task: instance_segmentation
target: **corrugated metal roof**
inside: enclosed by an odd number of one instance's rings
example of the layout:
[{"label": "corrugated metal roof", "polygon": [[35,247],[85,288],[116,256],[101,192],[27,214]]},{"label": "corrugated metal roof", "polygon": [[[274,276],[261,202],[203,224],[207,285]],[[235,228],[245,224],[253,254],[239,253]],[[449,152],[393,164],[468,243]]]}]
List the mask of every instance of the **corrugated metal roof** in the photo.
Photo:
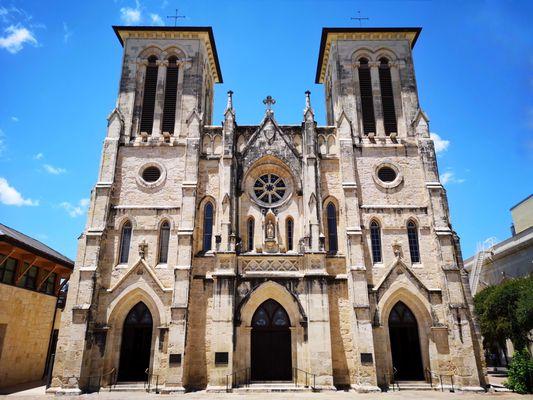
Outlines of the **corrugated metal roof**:
[{"label": "corrugated metal roof", "polygon": [[14,229],[1,224],[0,225],[0,241],[4,241],[10,243],[15,246],[23,248],[28,251],[62,265],[73,270],[74,262],[67,257],[56,251],[43,243],[20,232]]}]

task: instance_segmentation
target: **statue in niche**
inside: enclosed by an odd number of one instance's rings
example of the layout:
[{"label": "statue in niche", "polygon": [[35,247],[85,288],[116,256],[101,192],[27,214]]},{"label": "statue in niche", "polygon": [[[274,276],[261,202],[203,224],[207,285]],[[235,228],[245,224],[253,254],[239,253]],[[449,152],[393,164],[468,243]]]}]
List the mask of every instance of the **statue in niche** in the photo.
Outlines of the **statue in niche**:
[{"label": "statue in niche", "polygon": [[274,226],[272,222],[273,221],[268,221],[266,228],[266,238],[269,239],[274,239],[275,235],[274,230]]}]

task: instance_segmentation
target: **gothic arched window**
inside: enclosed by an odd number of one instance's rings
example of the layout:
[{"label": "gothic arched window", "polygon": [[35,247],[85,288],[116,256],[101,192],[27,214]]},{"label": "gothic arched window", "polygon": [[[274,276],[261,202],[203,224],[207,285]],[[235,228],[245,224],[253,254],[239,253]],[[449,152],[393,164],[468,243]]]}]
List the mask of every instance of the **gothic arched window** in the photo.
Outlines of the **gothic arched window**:
[{"label": "gothic arched window", "polygon": [[122,264],[128,263],[130,246],[131,239],[132,233],[132,225],[130,221],[128,221],[123,225],[121,233],[120,250],[119,262]]},{"label": "gothic arched window", "polygon": [[293,219],[289,217],[286,221],[286,230],[287,250],[289,251],[293,250],[294,230],[294,224]]},{"label": "gothic arched window", "polygon": [[279,303],[272,299],[268,299],[260,305],[253,315],[251,324],[254,329],[274,330],[279,329],[287,329],[290,325],[290,320],[288,315],[284,308]]},{"label": "gothic arched window", "polygon": [[247,222],[247,249],[249,252],[253,251],[254,247],[254,234],[255,222],[253,217],[250,217]]},{"label": "gothic arched window", "polygon": [[163,264],[167,263],[168,259],[169,242],[170,230],[170,226],[168,221],[164,221],[161,225],[160,229],[159,240],[159,263]]},{"label": "gothic arched window", "polygon": [[417,226],[415,222],[411,220],[408,221],[407,228],[408,240],[411,262],[414,263],[420,263],[420,255],[418,235],[418,230]]},{"label": "gothic arched window", "polygon": [[140,128],[140,132],[147,132],[148,134],[152,133],[154,114],[155,103],[157,83],[158,68],[157,61],[157,57],[151,55],[148,59],[148,64],[146,68],[143,96],[141,117]]},{"label": "gothic arched window", "polygon": [[372,89],[371,74],[368,59],[362,57],[359,61],[358,73],[361,99],[361,104],[363,127],[363,131],[366,135],[372,132],[376,133],[376,128]]},{"label": "gothic arched window", "polygon": [[385,58],[380,58],[379,74],[383,114],[384,126],[386,135],[390,135],[391,132],[397,132],[397,124],[393,93],[391,73],[389,65],[389,60]]},{"label": "gothic arched window", "polygon": [[382,262],[381,238],[381,229],[379,224],[377,221],[373,220],[370,225],[371,246],[373,263],[378,263]]},{"label": "gothic arched window", "polygon": [[328,205],[326,210],[327,214],[327,223],[328,245],[328,251],[331,255],[337,253],[338,249],[337,226],[337,222],[336,207],[331,201]]},{"label": "gothic arched window", "polygon": [[211,202],[207,202],[204,207],[203,219],[203,248],[202,248],[204,252],[211,250],[212,242],[213,218],[213,206]]},{"label": "gothic arched window", "polygon": [[166,73],[165,94],[163,111],[162,132],[168,132],[173,135],[174,131],[177,96],[178,74],[177,57],[173,56],[168,59],[168,65]]}]

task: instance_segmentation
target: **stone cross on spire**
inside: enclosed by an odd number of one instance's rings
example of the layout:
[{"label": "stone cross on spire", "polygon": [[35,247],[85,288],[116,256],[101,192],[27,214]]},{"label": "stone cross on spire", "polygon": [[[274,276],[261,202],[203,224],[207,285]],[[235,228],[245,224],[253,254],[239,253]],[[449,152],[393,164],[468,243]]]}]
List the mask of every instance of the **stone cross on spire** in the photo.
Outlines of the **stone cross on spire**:
[{"label": "stone cross on spire", "polygon": [[275,99],[273,99],[269,94],[263,101],[267,108],[267,114],[271,114],[273,113],[272,108],[271,110],[272,105],[276,103]]},{"label": "stone cross on spire", "polygon": [[227,98],[227,103],[225,112],[226,111],[233,111],[233,107],[232,96],[234,92],[230,90],[227,93],[228,97]]}]

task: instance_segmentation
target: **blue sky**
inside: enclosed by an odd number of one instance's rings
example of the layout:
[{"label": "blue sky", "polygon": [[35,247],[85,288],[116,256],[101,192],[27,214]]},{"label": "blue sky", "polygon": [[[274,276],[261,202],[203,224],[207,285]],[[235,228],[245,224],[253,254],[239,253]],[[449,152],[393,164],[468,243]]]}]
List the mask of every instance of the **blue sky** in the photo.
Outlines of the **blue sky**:
[{"label": "blue sky", "polygon": [[116,102],[122,49],[111,28],[115,24],[151,25],[172,22],[164,17],[173,14],[176,5],[187,18],[179,20],[180,25],[211,25],[214,30],[224,81],[216,87],[214,122],[221,122],[227,89],[233,90],[238,124],[259,123],[264,111],[262,100],[268,93],[276,99],[276,117],[281,124],[301,122],[305,90],[310,89],[318,124],[325,124],[323,87],[313,84],[322,27],[359,26],[349,18],[360,12],[371,19],[363,25],[376,27],[421,26],[423,30],[413,53],[421,104],[431,120],[431,129],[438,137],[440,174],[448,193],[453,225],[461,237],[464,257],[472,256],[477,242],[491,236],[503,240],[510,235],[510,207],[531,193],[533,186],[533,31],[531,22],[533,1],[517,1],[277,1],[156,1],[150,0],[40,1],[0,0],[0,222],[39,239],[70,257],[75,258],[78,236],[83,230],[90,191],[96,181],[102,142],[106,132],[106,118]]}]

